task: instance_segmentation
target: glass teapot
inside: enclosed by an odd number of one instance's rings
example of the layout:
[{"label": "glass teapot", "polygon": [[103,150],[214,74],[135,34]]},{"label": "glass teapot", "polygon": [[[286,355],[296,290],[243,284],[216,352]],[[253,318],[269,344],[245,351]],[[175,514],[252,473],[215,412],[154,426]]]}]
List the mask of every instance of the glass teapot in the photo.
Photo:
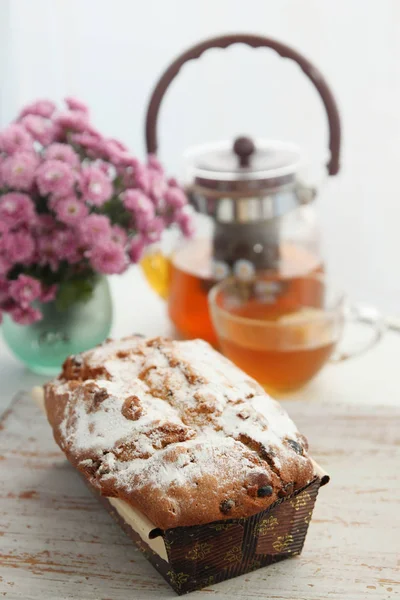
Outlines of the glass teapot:
[{"label": "glass teapot", "polygon": [[[250,278],[260,270],[271,275],[270,289],[271,301],[276,303],[276,298],[296,293],[294,277],[323,271],[324,267],[319,245],[319,233],[313,206],[317,192],[316,188],[301,181],[300,172],[303,166],[300,148],[290,143],[257,139],[241,136],[232,141],[201,145],[186,152],[186,191],[195,210],[195,236],[189,240],[177,240],[169,232],[160,246],[151,249],[140,262],[149,284],[168,302],[168,313],[179,334],[184,338],[200,337],[215,345],[216,339],[208,310],[207,295],[214,283],[231,274],[244,279]],[[336,175],[339,170],[340,138],[340,120],[334,97],[320,73],[308,60],[286,45],[262,36],[236,34],[211,39],[192,47],[175,60],[161,77],[150,100],[146,122],[146,140],[148,153],[157,153],[157,119],[162,99],[169,85],[185,62],[198,57],[209,48],[225,48],[235,43],[243,43],[251,46],[272,48],[282,56],[296,61],[318,90],[328,115],[330,157],[327,167],[328,175]]]}]

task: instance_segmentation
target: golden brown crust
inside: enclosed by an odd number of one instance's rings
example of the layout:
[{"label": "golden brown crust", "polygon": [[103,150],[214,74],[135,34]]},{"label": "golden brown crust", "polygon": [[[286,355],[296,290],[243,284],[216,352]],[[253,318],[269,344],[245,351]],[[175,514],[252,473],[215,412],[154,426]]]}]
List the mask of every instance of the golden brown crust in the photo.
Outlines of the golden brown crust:
[{"label": "golden brown crust", "polygon": [[45,386],[46,411],[57,442],[73,465],[79,469],[93,486],[104,495],[120,497],[143,512],[157,527],[164,528],[200,524],[227,518],[246,517],[263,510],[278,499],[306,485],[314,476],[313,465],[307,453],[307,442],[277,403],[266,395],[260,386],[202,341],[178,342],[157,338],[148,340],[133,336],[117,342],[109,341],[93,350],[67,359],[60,378]]}]

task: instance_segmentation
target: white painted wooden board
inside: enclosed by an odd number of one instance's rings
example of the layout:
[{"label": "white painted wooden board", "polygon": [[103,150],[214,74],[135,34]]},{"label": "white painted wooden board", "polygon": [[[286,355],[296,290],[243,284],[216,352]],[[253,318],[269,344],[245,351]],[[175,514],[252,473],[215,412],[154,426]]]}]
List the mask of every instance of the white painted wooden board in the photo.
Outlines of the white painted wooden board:
[{"label": "white painted wooden board", "polygon": [[[291,415],[309,438],[315,459],[332,475],[331,483],[320,491],[304,550],[300,556],[191,594],[193,599],[210,595],[216,598],[251,600],[316,600],[391,599],[400,596],[400,410],[395,407],[323,404],[315,401],[285,402]],[[25,394],[20,394],[4,416],[0,435],[0,596],[10,600],[57,600],[61,599],[100,600],[149,600],[176,597],[174,593],[98,503],[55,445],[45,418]]]}]

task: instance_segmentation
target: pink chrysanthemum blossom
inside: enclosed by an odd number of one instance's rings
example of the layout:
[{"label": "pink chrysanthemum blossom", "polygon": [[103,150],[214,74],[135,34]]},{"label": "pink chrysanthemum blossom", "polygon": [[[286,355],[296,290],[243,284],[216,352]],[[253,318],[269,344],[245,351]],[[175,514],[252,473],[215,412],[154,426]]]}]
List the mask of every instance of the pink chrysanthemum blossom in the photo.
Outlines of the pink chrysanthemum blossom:
[{"label": "pink chrysanthemum blossom", "polygon": [[54,206],[53,210],[55,211],[58,220],[66,224],[74,225],[76,224],[88,215],[88,209],[86,205],[75,196],[72,195],[67,197],[58,199]]},{"label": "pink chrysanthemum blossom", "polygon": [[107,138],[105,139],[104,140],[104,144],[105,148],[110,155],[111,157],[114,151],[115,151],[117,156],[120,151],[124,153],[128,151],[128,148],[123,143],[116,139],[112,138]]},{"label": "pink chrysanthemum blossom", "polygon": [[104,142],[104,150],[110,161],[116,166],[135,167],[138,165],[138,161],[131,154],[124,145],[117,140],[113,139],[106,139]]},{"label": "pink chrysanthemum blossom", "polygon": [[125,208],[132,213],[136,227],[140,231],[145,231],[150,223],[154,220],[155,214],[155,207],[149,198],[140,190],[131,189],[123,193],[122,197]]},{"label": "pink chrysanthemum blossom", "polygon": [[110,240],[105,240],[94,247],[90,254],[90,261],[94,269],[99,272],[105,274],[119,274],[123,272],[127,265],[127,258],[125,253],[123,247],[119,244]]},{"label": "pink chrysanthemum blossom", "polygon": [[164,170],[160,162],[157,157],[153,154],[149,154],[148,157],[147,164],[149,168],[159,172],[160,174],[164,174]]},{"label": "pink chrysanthemum blossom", "polygon": [[60,201],[62,198],[63,197],[53,196],[49,196],[47,202],[48,208],[52,210],[54,212],[56,212],[57,206]]},{"label": "pink chrysanthemum blossom", "polygon": [[152,223],[155,217],[148,214],[142,213],[140,213],[136,215],[134,220],[136,229],[141,233],[145,233],[150,226],[151,228],[151,223]]},{"label": "pink chrysanthemum blossom", "polygon": [[28,105],[23,109],[19,115],[18,120],[21,119],[27,115],[35,115],[40,116],[46,118],[50,118],[53,114],[56,109],[56,105],[52,102],[48,100],[39,100]]},{"label": "pink chrysanthemum blossom", "polygon": [[[187,235],[191,232],[190,216],[186,211],[186,198],[176,182],[165,178],[161,164],[155,156],[150,156],[144,165],[131,155],[126,146],[117,140],[104,138],[90,123],[87,106],[73,98],[66,98],[68,110],[58,115],[52,102],[42,101],[29,105],[20,113],[19,120],[0,134],[0,316],[5,312],[13,313],[18,322],[29,323],[41,317],[31,306],[32,299],[44,302],[53,300],[66,275],[73,279],[87,273],[89,277],[97,272],[106,274],[120,273],[126,269],[129,263],[138,261],[146,246],[158,241],[164,229],[176,222]],[[22,273],[26,284],[34,272],[40,274],[40,290],[23,285],[24,279],[13,282],[13,296],[9,294],[8,281],[2,292],[1,281],[17,273]],[[48,274],[47,267],[54,272],[55,286],[44,287]],[[31,266],[47,268],[34,271]]]},{"label": "pink chrysanthemum blossom", "polygon": [[6,259],[12,264],[30,264],[35,254],[35,243],[31,234],[26,229],[22,229],[17,231],[9,232],[3,235],[2,242]]},{"label": "pink chrysanthemum blossom", "polygon": [[114,138],[107,138],[106,141],[107,147],[111,149],[116,149],[120,150],[124,152],[128,150],[127,146],[120,141]]},{"label": "pink chrysanthemum blossom", "polygon": [[125,247],[128,238],[127,234],[123,228],[116,225],[114,225],[111,230],[110,239],[115,242]]},{"label": "pink chrysanthemum blossom", "polygon": [[134,237],[130,242],[128,252],[131,262],[136,263],[139,261],[143,254],[144,249],[146,245],[144,238],[139,234]]},{"label": "pink chrysanthemum blossom", "polygon": [[104,143],[104,139],[97,135],[85,131],[81,133],[76,133],[71,136],[71,143],[81,146],[85,150],[87,154],[93,158],[97,158],[105,156]]},{"label": "pink chrysanthemum blossom", "polygon": [[36,217],[35,223],[33,229],[35,234],[40,236],[51,231],[56,228],[57,224],[53,216],[49,214],[41,214]]},{"label": "pink chrysanthemum blossom", "polygon": [[46,160],[38,169],[36,179],[41,195],[53,194],[56,196],[65,196],[71,193],[75,182],[75,174],[69,165],[62,161],[53,159],[54,160]]},{"label": "pink chrysanthemum blossom", "polygon": [[33,144],[33,140],[31,136],[23,126],[19,124],[11,124],[0,133],[0,151],[4,151],[8,154],[13,154],[14,152],[21,151],[32,150]]},{"label": "pink chrysanthemum blossom", "polygon": [[1,174],[3,182],[7,186],[19,190],[29,190],[32,186],[35,177],[35,173],[38,163],[38,158],[33,152],[17,152],[12,155],[8,156],[3,162],[1,166]]},{"label": "pink chrysanthemum blossom", "polygon": [[157,207],[161,207],[167,191],[167,184],[164,178],[161,173],[156,171],[152,171],[150,176],[149,193],[150,196],[155,203]]},{"label": "pink chrysanthemum blossom", "polygon": [[71,111],[71,110],[57,116],[55,120],[56,124],[60,126],[62,129],[77,132],[82,132],[87,131],[89,124],[88,119],[88,115],[80,111]]},{"label": "pink chrysanthemum blossom", "polygon": [[19,324],[24,325],[30,325],[36,322],[41,320],[43,316],[40,310],[34,308],[29,306],[25,308],[17,306],[10,311],[11,316],[14,321]]},{"label": "pink chrysanthemum blossom", "polygon": [[75,98],[71,97],[65,97],[65,102],[69,110],[74,111],[82,112],[86,114],[90,113],[89,112],[89,109],[87,105],[79,100]]},{"label": "pink chrysanthemum blossom", "polygon": [[32,136],[36,140],[44,146],[48,145],[55,141],[59,133],[59,130],[53,122],[40,116],[32,115],[26,115],[21,121],[21,123]]},{"label": "pink chrysanthemum blossom", "polygon": [[38,239],[38,256],[39,264],[44,265],[48,265],[52,271],[57,271],[60,261],[64,260],[73,265],[83,259],[83,253],[78,244],[78,238],[75,232],[70,229],[56,229],[44,234]]},{"label": "pink chrysanthemum blossom", "polygon": [[39,300],[43,303],[45,303],[52,302],[56,297],[58,289],[58,285],[44,286],[42,285],[41,293],[39,297]]},{"label": "pink chrysanthemum blossom", "polygon": [[154,206],[150,199],[140,190],[134,189],[130,189],[125,191],[122,195],[122,200],[124,205],[127,210],[137,215],[145,215],[150,218],[153,218],[155,215],[155,211]]},{"label": "pink chrysanthemum blossom", "polygon": [[146,241],[150,243],[154,243],[158,242],[161,238],[162,233],[165,228],[165,223],[161,217],[156,217],[148,222],[146,226],[145,230],[143,230],[143,234]]},{"label": "pink chrysanthemum blossom", "polygon": [[12,265],[10,262],[4,255],[0,254],[0,275],[1,277],[6,276]]},{"label": "pink chrysanthemum blossom", "polygon": [[41,236],[38,240],[38,260],[39,264],[43,266],[48,265],[53,272],[57,271],[59,264],[59,254],[54,239],[54,235],[51,233],[46,233]]},{"label": "pink chrysanthemum blossom", "polygon": [[117,175],[123,189],[128,189],[135,188],[136,183],[135,182],[134,170],[135,170],[133,166],[119,166],[114,168],[116,175]]},{"label": "pink chrysanthemum blossom", "polygon": [[113,166],[113,165],[100,159],[97,159],[94,164],[97,168],[101,170],[109,179],[112,179],[115,174],[115,170]]},{"label": "pink chrysanthemum blossom", "polygon": [[192,210],[187,205],[175,213],[175,219],[180,228],[182,232],[186,237],[190,237],[194,234],[194,230],[193,217]]},{"label": "pink chrysanthemum blossom", "polygon": [[67,164],[73,168],[78,168],[80,164],[80,160],[77,154],[70,145],[63,143],[53,143],[46,148],[44,155],[47,160],[51,160],[53,159],[61,161]]},{"label": "pink chrysanthemum blossom", "polygon": [[78,236],[76,232],[70,229],[57,229],[44,234],[39,238],[38,243],[37,259],[40,265],[48,265],[54,273],[58,269],[60,261],[67,261],[70,265],[75,264],[83,259],[83,249],[81,248]]},{"label": "pink chrysanthemum blossom", "polygon": [[83,131],[79,132],[72,132],[70,138],[72,142],[77,144],[86,145],[85,142],[90,143],[91,140],[95,140],[102,141],[103,146],[106,140],[97,130],[88,123],[87,127]]},{"label": "pink chrysanthemum blossom", "polygon": [[12,299],[23,308],[27,307],[34,301],[40,297],[42,289],[41,284],[39,280],[26,275],[20,274],[17,279],[10,282],[9,293]]},{"label": "pink chrysanthemum blossom", "polygon": [[30,197],[23,193],[11,192],[0,197],[0,221],[4,227],[2,228],[11,229],[23,224],[31,223],[36,219],[34,205]]},{"label": "pink chrysanthemum blossom", "polygon": [[165,200],[167,205],[175,209],[180,209],[187,204],[187,199],[183,191],[178,187],[174,186],[168,188],[165,193]]},{"label": "pink chrysanthemum blossom", "polygon": [[10,313],[12,309],[14,309],[17,305],[14,300],[13,301],[10,297],[9,299],[5,301],[1,308],[4,312]]},{"label": "pink chrysanthemum blossom", "polygon": [[53,246],[59,259],[64,260],[73,265],[83,259],[83,252],[79,245],[79,238],[77,232],[68,228],[64,229],[58,229],[52,233]]},{"label": "pink chrysanthemum blossom", "polygon": [[147,194],[150,192],[151,182],[151,177],[150,173],[148,169],[142,165],[138,165],[135,169],[134,173],[135,185],[142,190]]},{"label": "pink chrysanthemum blossom", "polygon": [[87,167],[82,171],[81,180],[81,188],[82,194],[85,200],[96,206],[101,206],[108,200],[111,198],[113,191],[112,183],[102,170],[96,167]]},{"label": "pink chrysanthemum blossom", "polygon": [[81,241],[87,246],[91,246],[105,239],[110,237],[111,231],[111,227],[109,219],[103,215],[91,214],[80,223],[79,230]]}]

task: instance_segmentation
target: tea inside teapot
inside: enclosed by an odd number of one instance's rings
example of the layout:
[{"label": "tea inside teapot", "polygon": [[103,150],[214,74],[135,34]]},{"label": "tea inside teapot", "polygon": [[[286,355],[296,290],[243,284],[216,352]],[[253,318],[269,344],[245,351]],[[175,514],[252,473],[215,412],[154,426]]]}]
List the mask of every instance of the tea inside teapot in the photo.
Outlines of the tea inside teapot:
[{"label": "tea inside teapot", "polygon": [[[300,153],[294,145],[277,142],[255,142],[240,137],[233,145],[228,143],[204,146],[188,153],[190,178],[187,184],[187,190],[193,205],[198,212],[196,238],[178,244],[170,254],[157,249],[143,258],[141,264],[148,281],[161,296],[167,299],[169,316],[183,338],[200,337],[215,345],[216,339],[208,309],[207,294],[215,282],[231,275],[248,280],[257,272],[267,272],[275,282],[274,303],[279,295],[287,295],[290,290],[290,279],[300,275],[322,271],[323,267],[319,252],[318,235],[313,208],[305,199],[304,189],[298,183],[297,172],[300,162]],[[309,193],[309,200],[313,199],[314,193]]]}]

